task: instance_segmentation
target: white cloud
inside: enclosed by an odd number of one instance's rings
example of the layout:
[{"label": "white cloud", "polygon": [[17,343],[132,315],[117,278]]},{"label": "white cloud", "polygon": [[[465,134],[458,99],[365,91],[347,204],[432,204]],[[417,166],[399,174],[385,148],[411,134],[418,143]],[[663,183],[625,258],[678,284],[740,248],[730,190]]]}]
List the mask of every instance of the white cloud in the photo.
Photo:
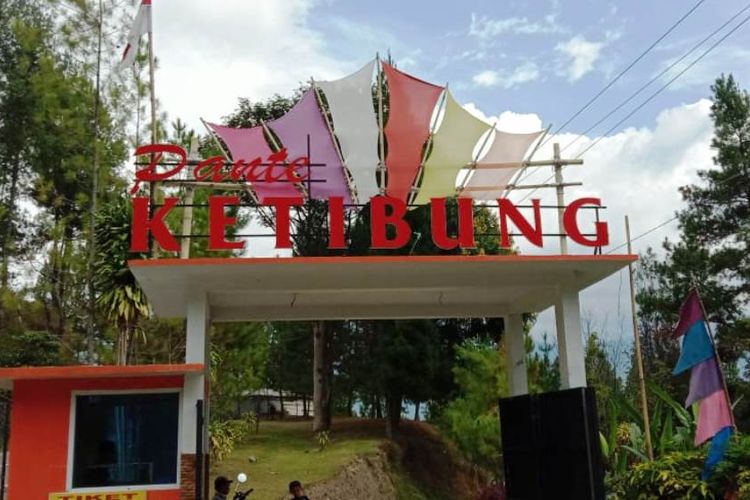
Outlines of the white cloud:
[{"label": "white cloud", "polygon": [[496,87],[511,88],[522,83],[533,81],[539,78],[540,74],[538,66],[532,61],[527,61],[509,72],[505,71],[485,70],[478,73],[473,76],[472,80],[475,85],[483,87]]},{"label": "white cloud", "polygon": [[496,19],[485,16],[478,16],[472,12],[469,31],[469,35],[485,40],[490,39],[503,34],[525,34],[530,35],[539,34],[562,33],[568,30],[557,23],[555,14],[546,15],[541,21],[530,21],[525,17],[513,17]]},{"label": "white cloud", "polygon": [[[632,235],[637,236],[672,217],[676,211],[684,207],[678,187],[698,181],[697,170],[713,168],[712,151],[710,146],[713,129],[710,117],[710,100],[703,99],[694,103],[681,105],[661,111],[652,127],[629,128],[603,139],[584,156],[585,166],[571,166],[564,170],[565,181],[583,181],[583,186],[566,189],[566,201],[585,196],[598,196],[607,207],[602,213],[602,218],[609,224],[610,245],[606,252],[625,243],[624,216],[629,215]],[[628,318],[627,285],[627,273],[615,275],[584,291],[581,296],[582,312],[588,311],[611,339],[623,332],[626,341],[633,338]],[[633,243],[635,253],[643,252],[649,245],[660,253],[663,238],[677,239],[677,223],[673,222]],[[547,311],[540,316],[532,334],[538,337],[545,331],[554,335],[554,317],[552,311]],[[535,155],[535,159],[549,158],[552,154],[552,143],[559,142],[563,147],[577,136],[571,134],[563,134],[552,139]],[[529,184],[540,183],[548,179],[550,172],[548,168],[540,168],[523,181]],[[563,157],[573,157],[597,138],[585,137],[573,147],[563,152]],[[555,204],[555,190],[539,190],[534,193],[533,198],[540,198],[543,204]],[[546,213],[543,220],[544,226],[554,232],[557,222],[554,213]],[[558,253],[557,243],[550,239],[545,245],[544,253]],[[590,253],[591,249],[571,245],[571,253]],[[516,200],[522,199],[529,191],[518,191],[510,196]],[[522,244],[523,251],[539,254],[539,249]],[[626,253],[626,248],[622,247],[614,253]]]},{"label": "white cloud", "polygon": [[308,26],[307,22],[313,0],[286,0],[282,2],[269,2],[261,0],[223,0],[219,2],[206,2],[195,0],[184,0],[179,2],[160,2],[154,6],[155,48],[159,63],[156,79],[157,94],[164,110],[173,118],[179,117],[202,133],[199,117],[216,120],[234,110],[238,97],[264,99],[276,93],[288,94],[312,76],[322,79],[340,76],[356,67],[356,63],[339,60],[331,56],[322,35]]},{"label": "white cloud", "polygon": [[600,57],[601,50],[607,44],[604,42],[592,42],[588,41],[581,35],[577,35],[566,42],[559,42],[554,49],[563,55],[562,68],[562,73],[572,82],[578,80],[594,69],[594,65]]},{"label": "white cloud", "polygon": [[470,113],[488,123],[496,123],[499,130],[507,132],[518,133],[529,133],[538,131],[542,129],[542,120],[536,113],[518,113],[508,110],[504,111],[498,115],[487,115],[472,102],[468,102],[463,107]]}]

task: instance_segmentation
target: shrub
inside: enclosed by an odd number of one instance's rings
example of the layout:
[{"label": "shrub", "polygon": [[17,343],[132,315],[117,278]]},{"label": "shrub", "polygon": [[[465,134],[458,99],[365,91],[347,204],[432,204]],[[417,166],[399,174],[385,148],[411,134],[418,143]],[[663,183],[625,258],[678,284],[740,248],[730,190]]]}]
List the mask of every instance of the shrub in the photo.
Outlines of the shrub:
[{"label": "shrub", "polygon": [[210,454],[213,461],[220,461],[233,451],[237,443],[244,441],[250,434],[257,431],[257,426],[258,422],[257,417],[254,413],[247,413],[243,418],[235,420],[217,421],[212,421],[209,425]]}]

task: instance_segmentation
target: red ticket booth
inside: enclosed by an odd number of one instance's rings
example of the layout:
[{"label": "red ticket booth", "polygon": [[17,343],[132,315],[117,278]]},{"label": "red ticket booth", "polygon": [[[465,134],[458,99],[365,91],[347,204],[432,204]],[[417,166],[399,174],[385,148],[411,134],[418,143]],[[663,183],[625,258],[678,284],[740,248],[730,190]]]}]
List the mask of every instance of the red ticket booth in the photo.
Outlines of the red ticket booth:
[{"label": "red ticket booth", "polygon": [[204,366],[200,364],[176,365],[28,367],[0,369],[0,387],[12,391],[6,498],[10,500],[46,499],[65,500],[172,500],[194,497],[196,472],[195,453],[184,453],[195,450],[196,428],[187,429],[197,419],[185,418],[183,400],[186,380],[203,375]]}]

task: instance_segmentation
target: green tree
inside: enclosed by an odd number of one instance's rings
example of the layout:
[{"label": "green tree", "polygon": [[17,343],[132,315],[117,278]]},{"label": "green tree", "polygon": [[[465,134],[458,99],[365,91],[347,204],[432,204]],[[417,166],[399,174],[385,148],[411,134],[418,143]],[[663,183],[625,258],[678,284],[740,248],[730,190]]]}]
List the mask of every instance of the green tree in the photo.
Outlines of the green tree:
[{"label": "green tree", "polygon": [[[740,88],[732,76],[721,75],[712,87],[713,99],[711,114],[714,124],[714,135],[712,146],[716,152],[713,168],[699,171],[700,183],[680,188],[687,207],[679,212],[680,241],[664,241],[665,258],[659,259],[651,252],[647,252],[639,271],[640,284],[638,297],[647,377],[653,380],[658,376],[660,385],[675,386],[667,371],[677,356],[677,343],[669,338],[681,304],[691,287],[698,286],[711,323],[716,329],[717,347],[729,379],[730,391],[734,399],[744,396],[735,410],[741,429],[750,424],[750,406],[746,401],[750,393],[747,376],[741,378],[740,367],[747,368],[750,357],[750,321],[747,316],[747,306],[750,301],[750,187],[750,95]],[[686,380],[681,380],[681,393],[685,392]]]}]

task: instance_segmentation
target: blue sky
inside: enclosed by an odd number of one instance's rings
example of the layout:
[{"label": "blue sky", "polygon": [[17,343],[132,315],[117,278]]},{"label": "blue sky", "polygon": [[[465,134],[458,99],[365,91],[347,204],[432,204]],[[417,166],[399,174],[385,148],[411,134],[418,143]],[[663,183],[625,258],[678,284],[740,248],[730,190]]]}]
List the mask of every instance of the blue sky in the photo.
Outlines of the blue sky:
[{"label": "blue sky", "polygon": [[[592,1],[463,1],[226,0],[207,2],[200,0],[160,0],[154,3],[154,27],[159,68],[157,75],[157,96],[171,119],[179,117],[201,132],[200,116],[214,122],[234,110],[239,96],[261,101],[275,93],[288,94],[312,76],[319,80],[339,78],[356,70],[377,53],[391,53],[401,69],[438,84],[448,82],[459,102],[492,121],[501,116],[501,130],[524,131],[553,123],[556,128],[697,2],[672,0],[613,2]],[[584,186],[567,190],[566,197],[599,196],[608,207],[606,215],[613,247],[624,242],[623,217],[629,215],[634,236],[672,217],[683,205],[677,188],[696,181],[698,170],[712,168],[709,86],[720,73],[733,73],[744,87],[750,87],[750,22],[622,126],[605,135],[584,157],[585,166],[565,170],[566,181],[582,181]],[[705,0],[701,6],[586,112],[537,153],[536,159],[549,157],[554,140],[565,145],[622,100],[745,6],[739,0]],[[631,338],[628,316],[627,277],[620,273],[582,293],[583,316],[612,339]],[[659,246],[663,239],[679,237],[674,222],[635,242],[635,252]],[[630,107],[580,140],[571,153],[592,143]],[[549,310],[541,315],[533,334],[555,331]],[[275,255],[277,251],[254,241],[249,248],[252,255]],[[528,183],[543,182],[550,173],[548,169],[536,171],[528,178]],[[540,251],[521,244],[523,252],[557,253],[553,244]],[[554,193],[539,191],[533,196],[554,204]],[[635,103],[659,87],[655,83]]]},{"label": "blue sky", "polygon": [[[474,102],[481,109],[491,113],[506,107],[518,112],[539,114],[546,124],[560,125],[588,99],[626,66],[697,2],[691,1],[640,1],[618,2],[586,1],[512,1],[508,2],[466,1],[439,2],[409,1],[355,2],[334,0],[314,6],[309,25],[328,36],[330,52],[343,60],[362,61],[366,55],[389,50],[401,68],[437,83],[449,82],[459,100]],[[605,111],[617,104],[744,6],[744,1],[707,0],[598,101],[589,113],[571,124],[570,131],[582,131]],[[708,95],[708,87],[718,72],[734,72],[739,78],[748,77],[748,32],[741,28],[714,52],[635,117],[629,124],[649,123],[661,109],[684,102],[691,102]]]}]

